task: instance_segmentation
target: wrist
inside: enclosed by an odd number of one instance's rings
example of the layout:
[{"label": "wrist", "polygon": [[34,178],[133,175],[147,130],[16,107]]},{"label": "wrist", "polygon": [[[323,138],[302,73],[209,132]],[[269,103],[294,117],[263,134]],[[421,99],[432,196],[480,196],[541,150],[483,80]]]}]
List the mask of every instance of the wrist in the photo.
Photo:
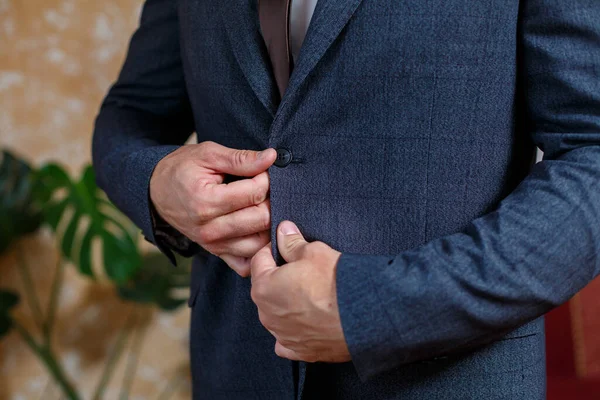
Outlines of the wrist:
[{"label": "wrist", "polygon": [[161,189],[163,185],[160,178],[163,174],[164,161],[168,156],[159,161],[153,171],[150,177],[148,191],[148,204],[154,219],[156,217],[156,222],[160,222],[165,223],[166,221],[163,216],[163,212],[161,212],[160,202],[161,194],[162,190]]}]

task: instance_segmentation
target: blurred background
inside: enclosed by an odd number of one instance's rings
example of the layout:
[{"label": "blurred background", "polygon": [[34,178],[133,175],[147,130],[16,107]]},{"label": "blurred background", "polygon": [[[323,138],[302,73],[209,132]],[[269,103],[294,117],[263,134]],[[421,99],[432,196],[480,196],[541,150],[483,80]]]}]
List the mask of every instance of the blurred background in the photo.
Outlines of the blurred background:
[{"label": "blurred background", "polygon": [[[53,399],[190,399],[188,344],[189,309],[186,305],[189,280],[189,262],[175,269],[141,239],[137,230],[112,206],[94,184],[93,171],[89,169],[93,122],[102,99],[120,69],[130,37],[138,21],[143,0],[0,0],[0,400]],[[547,316],[548,383],[550,400],[600,399],[600,280],[596,280],[568,303]]]},{"label": "blurred background", "polygon": [[89,166],[93,125],[101,100],[116,77],[124,58],[130,36],[137,25],[142,4],[142,0],[0,0],[0,154],[0,256],[0,400],[57,399],[190,399],[188,348],[189,309],[186,304],[189,265],[176,269],[153,251],[126,220],[107,204],[101,193],[97,192]]}]

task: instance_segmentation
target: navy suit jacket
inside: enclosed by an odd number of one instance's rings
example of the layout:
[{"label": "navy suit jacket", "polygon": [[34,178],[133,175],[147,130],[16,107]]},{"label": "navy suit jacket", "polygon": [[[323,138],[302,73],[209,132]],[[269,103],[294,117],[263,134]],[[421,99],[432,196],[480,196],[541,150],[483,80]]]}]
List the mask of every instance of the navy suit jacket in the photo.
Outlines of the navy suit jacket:
[{"label": "navy suit jacket", "polygon": [[[155,243],[148,201],[148,181],[157,162],[196,132],[198,141],[214,141],[226,146],[245,149],[286,148],[294,155],[288,167],[270,167],[273,252],[281,265],[274,230],[284,218],[296,222],[308,241],[321,240],[343,253],[337,266],[337,292],[341,321],[353,362],[340,364],[297,364],[274,355],[274,339],[261,325],[250,297],[250,280],[239,277],[217,257],[200,250],[195,257],[192,280],[191,360],[195,399],[391,399],[544,399],[545,388],[543,314],[569,299],[600,272],[600,1],[592,0],[319,0],[287,90],[280,102],[258,21],[256,0],[147,0],[120,76],[108,94],[97,117],[93,142],[93,157],[98,183],[113,201]],[[545,152],[543,161],[533,165],[535,144]],[[173,255],[167,246],[159,245],[164,254]]]}]

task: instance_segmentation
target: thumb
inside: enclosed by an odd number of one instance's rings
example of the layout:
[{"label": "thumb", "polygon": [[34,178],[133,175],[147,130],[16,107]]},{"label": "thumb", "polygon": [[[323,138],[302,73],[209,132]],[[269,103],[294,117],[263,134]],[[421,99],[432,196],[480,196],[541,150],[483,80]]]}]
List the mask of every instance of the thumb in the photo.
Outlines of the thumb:
[{"label": "thumb", "polygon": [[252,258],[250,262],[251,274],[252,281],[268,273],[272,270],[277,268],[271,249],[271,242],[270,242],[259,250]]},{"label": "thumb", "polygon": [[208,167],[218,172],[236,176],[253,177],[265,171],[272,165],[278,155],[275,150],[271,148],[261,151],[246,150],[229,148],[215,143],[216,144],[206,151],[212,153],[209,158],[211,163]]},{"label": "thumb", "polygon": [[292,221],[283,221],[278,225],[277,236],[277,244],[280,253],[287,263],[301,259],[304,248],[308,243],[300,232],[297,226]]}]

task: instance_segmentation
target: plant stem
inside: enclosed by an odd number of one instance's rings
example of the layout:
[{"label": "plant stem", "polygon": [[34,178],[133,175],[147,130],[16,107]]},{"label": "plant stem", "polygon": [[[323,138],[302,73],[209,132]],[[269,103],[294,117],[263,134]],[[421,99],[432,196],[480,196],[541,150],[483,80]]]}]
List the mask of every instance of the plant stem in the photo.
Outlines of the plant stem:
[{"label": "plant stem", "polygon": [[125,324],[121,329],[114,347],[106,363],[100,380],[92,400],[99,400],[101,399],[114,371],[114,367],[118,361],[124,349],[127,338],[131,329],[135,324],[136,316],[134,312],[131,312]]},{"label": "plant stem", "polygon": [[25,294],[34,318],[34,320],[40,329],[44,330],[44,317],[42,313],[40,304],[26,260],[21,246],[17,244],[17,249],[16,253],[19,266],[18,270],[25,290]]},{"label": "plant stem", "polygon": [[46,320],[43,326],[44,337],[48,346],[51,346],[51,340],[52,330],[55,318],[58,299],[62,286],[64,274],[65,263],[59,253],[55,274],[53,279],[49,301],[46,316]]},{"label": "plant stem", "polygon": [[80,396],[70,382],[59,363],[57,361],[53,353],[47,346],[43,347],[37,344],[29,332],[15,320],[13,320],[13,326],[28,346],[46,366],[55,380],[62,389],[69,400],[80,400]]},{"label": "plant stem", "polygon": [[137,336],[133,340],[124,374],[123,382],[120,395],[120,400],[127,400],[132,386],[141,350],[148,327],[148,323],[143,326],[138,328]]}]

